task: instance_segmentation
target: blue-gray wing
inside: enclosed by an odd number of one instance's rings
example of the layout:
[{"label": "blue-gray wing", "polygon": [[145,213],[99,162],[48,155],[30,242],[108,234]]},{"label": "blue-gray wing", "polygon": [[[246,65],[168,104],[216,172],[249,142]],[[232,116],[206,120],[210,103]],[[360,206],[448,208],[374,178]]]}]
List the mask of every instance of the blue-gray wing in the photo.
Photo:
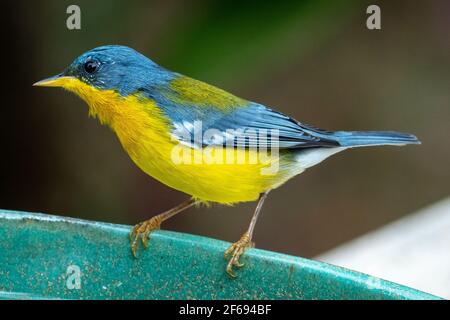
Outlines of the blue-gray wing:
[{"label": "blue-gray wing", "polygon": [[283,114],[256,103],[251,103],[246,107],[236,108],[230,111],[224,112],[213,108],[207,111],[203,108],[203,112],[190,113],[191,116],[177,119],[173,119],[173,136],[183,143],[193,147],[208,146],[261,147],[270,147],[276,146],[281,149],[295,149],[317,147],[332,147],[339,146],[338,142],[333,139],[332,133],[299,122]]}]

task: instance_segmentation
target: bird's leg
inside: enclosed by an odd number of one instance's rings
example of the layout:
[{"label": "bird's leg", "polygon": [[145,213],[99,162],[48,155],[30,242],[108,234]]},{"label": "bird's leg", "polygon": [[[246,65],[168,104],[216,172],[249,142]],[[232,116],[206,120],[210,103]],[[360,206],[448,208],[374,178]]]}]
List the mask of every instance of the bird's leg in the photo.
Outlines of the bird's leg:
[{"label": "bird's leg", "polygon": [[236,277],[233,271],[233,267],[235,266],[239,268],[245,265],[239,262],[239,259],[246,249],[250,247],[254,247],[254,243],[252,242],[252,238],[255,225],[264,202],[269,192],[268,191],[262,194],[261,194],[256,208],[253,215],[248,229],[237,242],[234,243],[225,251],[224,256],[226,260],[231,256],[227,265],[226,270],[229,275],[234,278]]},{"label": "bird's leg", "polygon": [[131,248],[132,253],[135,258],[138,256],[136,254],[139,243],[140,238],[145,249],[147,248],[150,234],[151,232],[160,228],[162,222],[181,212],[197,203],[196,199],[190,199],[173,208],[153,217],[150,219],[140,223],[135,226],[130,233],[130,240],[132,241]]}]

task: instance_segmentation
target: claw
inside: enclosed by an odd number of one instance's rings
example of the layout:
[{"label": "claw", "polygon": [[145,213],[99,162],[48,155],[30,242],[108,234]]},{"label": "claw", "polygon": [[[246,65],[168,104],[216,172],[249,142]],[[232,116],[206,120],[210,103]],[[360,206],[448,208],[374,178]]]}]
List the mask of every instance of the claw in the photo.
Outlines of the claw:
[{"label": "claw", "polygon": [[136,233],[136,226],[134,227],[133,228],[129,235],[129,239],[131,240],[134,236]]},{"label": "claw", "polygon": [[142,234],[141,236],[141,240],[143,245],[145,249],[149,247],[148,246],[149,236],[145,234]]},{"label": "claw", "polygon": [[227,260],[229,256],[234,249],[235,244],[231,245],[224,253],[224,259]]},{"label": "claw", "polygon": [[143,245],[145,249],[148,247],[149,237],[151,232],[160,228],[161,222],[160,217],[156,216],[155,217],[136,225],[131,231],[129,236],[132,241],[131,247],[132,255],[137,259],[137,253],[139,242],[140,238]]},{"label": "claw", "polygon": [[233,244],[226,250],[224,254],[224,258],[227,259],[231,254],[231,258],[227,265],[226,270],[229,276],[236,279],[236,275],[233,271],[233,267],[241,268],[245,265],[239,261],[239,259],[246,249],[246,248],[251,247],[254,245],[250,240],[250,237],[248,233],[245,233],[240,240]]},{"label": "claw", "polygon": [[228,264],[226,270],[229,276],[233,278],[236,278],[237,277],[235,273],[233,272],[232,267],[230,264]]},{"label": "claw", "polygon": [[138,241],[137,238],[138,240],[137,236],[133,241],[131,246],[131,250],[134,258],[137,258],[137,254],[136,253],[138,245]]}]

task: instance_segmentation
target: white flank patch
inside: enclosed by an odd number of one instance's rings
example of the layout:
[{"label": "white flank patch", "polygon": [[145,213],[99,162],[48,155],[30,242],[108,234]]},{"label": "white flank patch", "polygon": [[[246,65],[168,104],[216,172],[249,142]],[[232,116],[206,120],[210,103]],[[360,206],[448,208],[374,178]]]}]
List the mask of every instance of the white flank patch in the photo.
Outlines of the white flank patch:
[{"label": "white flank patch", "polygon": [[296,160],[299,164],[302,169],[305,169],[313,166],[321,162],[332,155],[337,153],[346,149],[345,147],[336,147],[334,148],[325,148],[309,149],[302,151],[296,156]]}]

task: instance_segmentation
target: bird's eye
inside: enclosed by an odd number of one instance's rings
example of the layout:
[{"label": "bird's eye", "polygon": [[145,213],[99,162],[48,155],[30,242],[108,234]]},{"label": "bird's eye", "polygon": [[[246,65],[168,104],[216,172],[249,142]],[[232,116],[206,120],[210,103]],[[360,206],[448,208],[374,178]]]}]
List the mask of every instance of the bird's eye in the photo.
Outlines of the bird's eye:
[{"label": "bird's eye", "polygon": [[99,66],[99,62],[95,60],[89,60],[84,64],[84,68],[87,73],[91,74],[97,71]]}]

